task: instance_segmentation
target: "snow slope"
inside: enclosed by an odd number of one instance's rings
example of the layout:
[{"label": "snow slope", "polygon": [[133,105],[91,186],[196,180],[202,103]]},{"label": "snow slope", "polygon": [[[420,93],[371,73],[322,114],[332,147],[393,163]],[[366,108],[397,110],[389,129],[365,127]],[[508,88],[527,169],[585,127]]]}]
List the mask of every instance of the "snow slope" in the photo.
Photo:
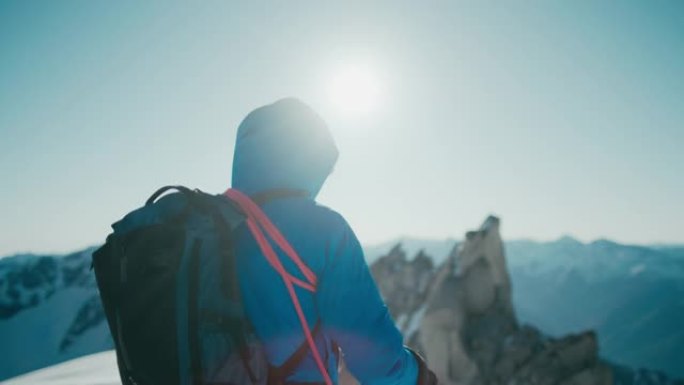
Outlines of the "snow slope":
[{"label": "snow slope", "polygon": [[32,372],[0,383],[3,385],[119,385],[121,384],[116,363],[116,358],[114,350],[86,356],[43,369]]}]

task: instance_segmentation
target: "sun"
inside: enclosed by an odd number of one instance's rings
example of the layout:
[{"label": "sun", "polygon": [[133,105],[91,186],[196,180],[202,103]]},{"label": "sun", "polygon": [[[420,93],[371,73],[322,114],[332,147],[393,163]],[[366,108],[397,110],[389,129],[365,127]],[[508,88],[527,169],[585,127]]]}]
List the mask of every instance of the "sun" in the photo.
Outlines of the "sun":
[{"label": "sun", "polygon": [[334,75],[330,84],[330,99],[336,109],[346,114],[357,115],[365,115],[376,109],[378,103],[380,98],[380,84],[377,76],[370,67],[359,65],[349,65],[338,70]]}]

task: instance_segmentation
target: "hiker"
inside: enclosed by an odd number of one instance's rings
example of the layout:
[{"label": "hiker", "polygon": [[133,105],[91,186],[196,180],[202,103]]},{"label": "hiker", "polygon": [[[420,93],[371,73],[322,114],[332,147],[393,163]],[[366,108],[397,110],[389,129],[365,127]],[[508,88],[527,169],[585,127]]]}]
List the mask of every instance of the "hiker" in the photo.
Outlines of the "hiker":
[{"label": "hiker", "polygon": [[[297,99],[288,98],[254,110],[240,124],[237,134],[232,173],[232,188],[252,198],[262,209],[317,277],[318,286],[315,294],[297,288],[296,292],[329,376],[336,384],[340,351],[349,370],[362,384],[436,384],[435,378],[418,355],[403,345],[402,336],[392,320],[369,271],[361,245],[349,225],[340,214],[315,202],[315,198],[336,163],[338,151],[326,124],[312,109]],[[238,277],[245,310],[259,339],[264,346],[269,363],[275,367],[291,363],[281,374],[284,384],[323,383],[324,377],[304,341],[305,336],[282,279],[265,258],[247,226],[242,224],[235,235]],[[294,275],[299,271],[293,262],[276,249],[287,271]]]}]

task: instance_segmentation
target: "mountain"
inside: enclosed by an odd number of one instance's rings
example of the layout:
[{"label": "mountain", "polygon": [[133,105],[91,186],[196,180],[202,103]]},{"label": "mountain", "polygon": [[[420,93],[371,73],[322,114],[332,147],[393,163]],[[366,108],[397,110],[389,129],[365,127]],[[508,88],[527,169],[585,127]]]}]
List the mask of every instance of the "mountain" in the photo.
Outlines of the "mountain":
[{"label": "mountain", "polygon": [[[683,384],[684,382],[671,380],[661,372],[649,370],[633,370],[607,361],[599,357],[599,340],[593,330],[580,330],[573,334],[554,336],[545,335],[535,327],[521,322],[517,317],[512,295],[516,288],[511,282],[502,240],[499,234],[499,219],[490,216],[478,231],[467,232],[464,242],[455,246],[442,263],[437,265],[423,251],[409,259],[400,245],[395,246],[371,266],[371,270],[389,309],[405,337],[405,342],[422,353],[438,377],[440,384],[468,385],[521,384],[598,385],[609,384]],[[574,247],[578,245],[569,239],[563,239],[560,243],[567,243]]]},{"label": "mountain", "polygon": [[510,242],[506,244],[510,270],[514,285],[513,300],[521,320],[534,324],[553,336],[585,329],[593,329],[598,333],[602,356],[624,365],[662,370],[673,376],[684,378],[684,253],[678,254],[671,248],[667,252],[647,247],[623,245],[604,240],[584,244],[572,239],[562,239],[552,243]]},{"label": "mountain", "polygon": [[0,354],[0,380],[76,357],[113,348],[97,291],[93,275],[90,270],[90,258],[93,248],[82,251],[64,256],[49,256],[21,255],[0,259]]},{"label": "mountain", "polygon": [[384,255],[397,245],[400,245],[406,255],[412,257],[422,253],[430,257],[437,265],[445,260],[454,246],[460,241],[454,238],[436,239],[425,239],[410,237],[400,237],[389,241],[370,245],[363,246],[366,261],[370,264],[374,263],[379,258]]},{"label": "mountain", "polygon": [[[637,246],[620,244],[606,240],[584,243],[567,236],[551,242],[538,242],[527,240],[516,240],[505,242],[506,259],[513,287],[512,298],[519,321],[537,326],[543,332],[552,336],[558,336],[590,329],[597,332],[601,356],[628,367],[657,369],[675,377],[684,378],[684,282],[684,245]],[[439,265],[450,252],[445,252],[441,241],[405,237],[400,243],[408,259],[421,253]],[[393,244],[382,244],[366,250],[373,260],[392,253]],[[432,249],[442,252],[442,257],[431,253]],[[403,248],[404,242],[412,246]]]}]

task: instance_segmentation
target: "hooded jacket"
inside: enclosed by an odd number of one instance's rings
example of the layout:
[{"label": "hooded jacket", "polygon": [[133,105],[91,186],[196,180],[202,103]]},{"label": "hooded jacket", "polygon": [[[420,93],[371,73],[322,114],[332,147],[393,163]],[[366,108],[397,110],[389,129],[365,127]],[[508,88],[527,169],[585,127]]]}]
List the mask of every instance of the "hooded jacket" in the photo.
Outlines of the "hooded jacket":
[{"label": "hooded jacket", "polygon": [[[314,200],[327,176],[331,173],[338,156],[338,150],[324,121],[310,108],[296,99],[284,99],[272,104],[259,108],[249,114],[238,128],[232,171],[232,187],[248,195],[284,188],[304,191],[303,195],[284,197],[266,202],[261,208],[288,240],[303,260],[318,276],[318,288],[315,294],[297,287],[297,293],[310,327],[319,322],[320,330],[314,338],[333,382],[337,383],[337,346],[341,347],[348,370],[363,384],[416,384],[418,365],[410,351],[403,346],[402,336],[394,324],[373,280],[357,238],[345,219],[335,211],[317,204]],[[245,310],[265,348],[268,361],[278,367],[304,342],[303,331],[281,278],[263,256],[247,228],[238,228],[236,243],[238,259],[237,265]],[[322,376],[309,352],[286,381],[291,382],[323,382]],[[275,248],[288,271],[296,275],[299,270],[281,251]]]}]

